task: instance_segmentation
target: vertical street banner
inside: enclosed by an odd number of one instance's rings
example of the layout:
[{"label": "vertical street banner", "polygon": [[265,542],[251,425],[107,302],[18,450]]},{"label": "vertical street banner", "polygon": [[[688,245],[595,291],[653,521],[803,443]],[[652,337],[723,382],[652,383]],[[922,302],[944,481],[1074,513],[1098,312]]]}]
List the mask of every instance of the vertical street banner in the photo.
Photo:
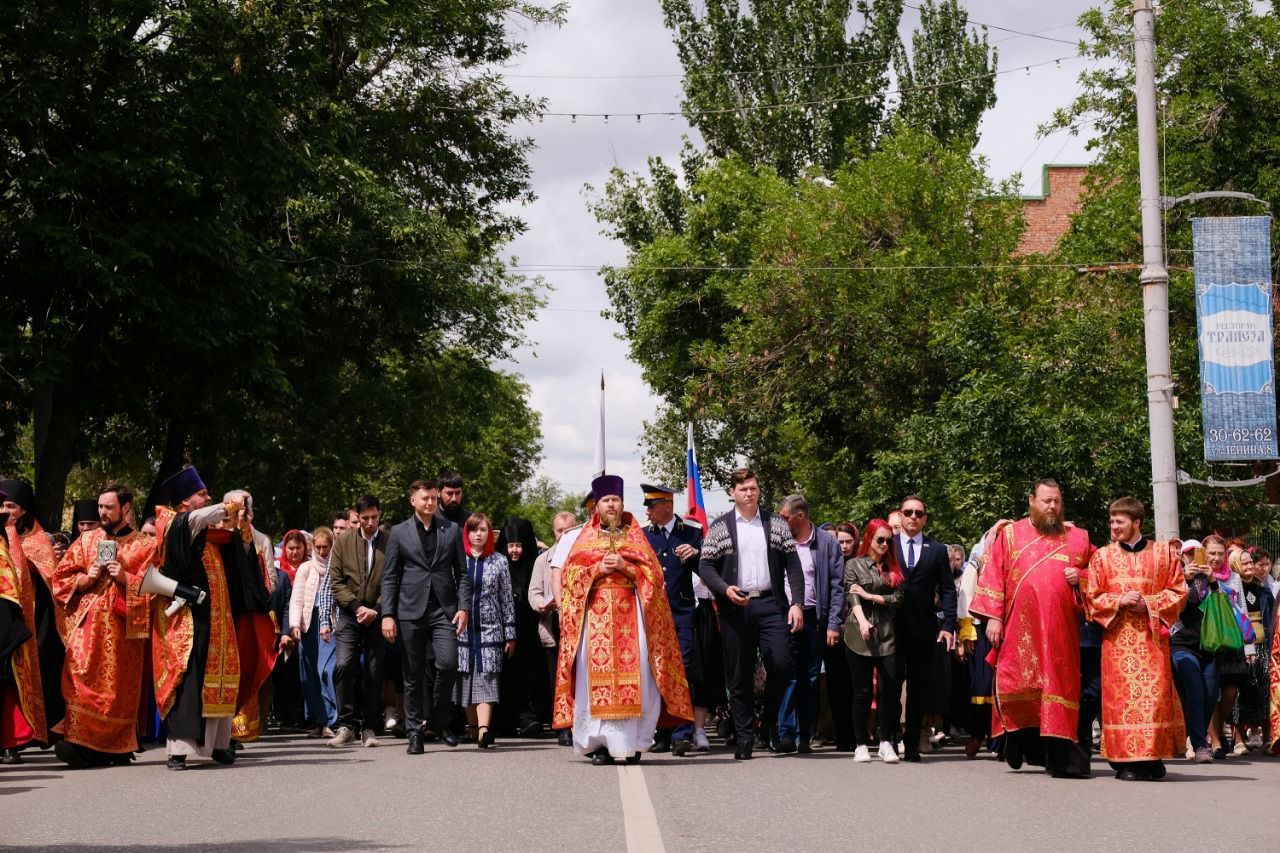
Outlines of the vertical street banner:
[{"label": "vertical street banner", "polygon": [[1205,460],[1210,462],[1268,460],[1279,459],[1274,366],[1270,216],[1193,218],[1194,273],[1200,361]]}]

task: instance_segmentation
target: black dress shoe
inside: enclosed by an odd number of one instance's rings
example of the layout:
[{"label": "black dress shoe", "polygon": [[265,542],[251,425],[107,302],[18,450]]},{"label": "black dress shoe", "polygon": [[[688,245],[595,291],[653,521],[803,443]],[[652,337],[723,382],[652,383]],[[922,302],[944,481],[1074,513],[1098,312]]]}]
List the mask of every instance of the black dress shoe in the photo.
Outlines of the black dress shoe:
[{"label": "black dress shoe", "polygon": [[542,733],[542,724],[536,720],[525,724],[519,728],[517,734],[521,737],[533,737]]},{"label": "black dress shoe", "polygon": [[451,730],[445,729],[440,732],[439,737],[440,742],[451,748],[457,747],[459,744],[459,739]]},{"label": "black dress shoe", "polygon": [[1005,736],[1003,752],[1004,759],[1009,767],[1014,770],[1018,770],[1023,766],[1024,760],[1022,749],[1016,738],[1012,738]]},{"label": "black dress shoe", "polygon": [[425,750],[419,733],[415,732],[408,735],[407,754],[414,755],[424,754]]},{"label": "black dress shoe", "polygon": [[663,739],[665,740],[656,740],[654,744],[649,751],[655,753],[666,753],[672,751],[672,741]]},{"label": "black dress shoe", "polygon": [[683,757],[693,750],[694,743],[692,739],[688,738],[683,738],[674,742],[671,746],[671,750],[674,755],[678,757]]},{"label": "black dress shoe", "polygon": [[806,740],[801,740],[796,747],[799,754],[811,754],[814,752],[810,741]]},{"label": "black dress shoe", "polygon": [[18,750],[11,748],[0,751],[0,764],[5,764],[12,765],[23,764],[24,762]]},{"label": "black dress shoe", "polygon": [[1167,771],[1163,763],[1159,763],[1146,774],[1148,781],[1156,781],[1162,779],[1166,776]]},{"label": "black dress shoe", "polygon": [[[1050,769],[1046,768],[1053,779],[1085,779],[1090,778],[1090,774],[1061,769]],[[1132,772],[1130,771],[1122,771],[1125,772]]]},{"label": "black dress shoe", "polygon": [[922,759],[920,752],[908,752],[903,756],[902,760],[907,762],[916,763],[920,763]]},{"label": "black dress shoe", "polygon": [[53,744],[53,750],[56,757],[72,769],[83,769],[90,766],[89,759],[78,746],[63,740]]},{"label": "black dress shoe", "polygon": [[1138,773],[1131,770],[1118,770],[1115,775],[1115,779],[1123,781],[1139,781],[1141,778]]},{"label": "black dress shoe", "polygon": [[573,745],[572,734],[572,729],[564,729],[559,732],[557,741],[559,746],[567,747]]},{"label": "black dress shoe", "polygon": [[212,760],[219,764],[230,765],[234,763],[236,758],[234,750],[230,749],[215,749],[210,752]]},{"label": "black dress shoe", "polygon": [[741,761],[750,760],[752,757],[752,749],[749,747],[739,747],[735,753],[735,760]]},{"label": "black dress shoe", "polygon": [[615,760],[603,747],[595,751],[591,756],[591,763],[595,766],[605,766],[614,764]]},{"label": "black dress shoe", "polygon": [[185,771],[187,768],[185,756],[170,756],[167,761],[167,769],[171,771]]},{"label": "black dress shoe", "polygon": [[790,754],[796,752],[797,747],[795,742],[792,738],[784,737],[777,742],[777,752],[785,754]]},{"label": "black dress shoe", "polygon": [[637,752],[629,756],[625,760],[626,765],[638,765],[641,760],[641,753]]},{"label": "black dress shoe", "polygon": [[488,727],[481,727],[481,731],[478,738],[477,745],[479,749],[489,749],[495,742],[495,736],[492,730]]}]

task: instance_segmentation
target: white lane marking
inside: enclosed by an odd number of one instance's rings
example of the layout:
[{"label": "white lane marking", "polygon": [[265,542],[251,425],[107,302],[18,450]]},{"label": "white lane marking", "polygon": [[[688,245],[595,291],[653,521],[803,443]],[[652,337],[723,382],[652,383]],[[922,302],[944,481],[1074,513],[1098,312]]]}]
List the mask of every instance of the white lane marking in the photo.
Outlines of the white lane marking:
[{"label": "white lane marking", "polygon": [[623,810],[625,833],[628,853],[664,853],[665,849],[655,812],[641,768],[635,765],[619,765],[618,769],[619,779],[619,791]]}]

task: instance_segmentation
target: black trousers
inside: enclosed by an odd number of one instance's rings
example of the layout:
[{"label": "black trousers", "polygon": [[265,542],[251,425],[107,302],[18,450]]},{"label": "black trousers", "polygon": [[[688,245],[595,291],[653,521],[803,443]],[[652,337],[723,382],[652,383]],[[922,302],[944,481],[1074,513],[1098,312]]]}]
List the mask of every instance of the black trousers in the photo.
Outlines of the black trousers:
[{"label": "black trousers", "polygon": [[336,650],[334,679],[339,708],[337,724],[359,730],[365,727],[379,733],[382,727],[382,677],[385,642],[380,629],[381,619],[376,618],[366,626],[360,626],[352,615],[343,611],[335,635]]},{"label": "black trousers", "polygon": [[1081,687],[1077,737],[1078,744],[1087,755],[1092,753],[1092,725],[1095,719],[1100,719],[1102,699],[1101,670],[1101,647],[1080,647],[1081,673]]},{"label": "black trousers", "polygon": [[940,686],[935,683],[938,677],[935,657],[939,649],[935,635],[920,637],[899,634],[896,638],[896,652],[901,669],[900,676],[906,683],[906,709],[903,739],[907,755],[918,754],[923,719]]},{"label": "black trousers", "polygon": [[405,702],[406,734],[420,733],[423,722],[424,679],[429,660],[434,659],[434,680],[431,697],[431,721],[436,732],[449,725],[452,712],[452,695],[458,669],[458,651],[455,627],[445,611],[431,601],[424,616],[414,620],[398,620],[398,626],[403,648],[403,667]]},{"label": "black trousers", "polygon": [[767,676],[765,701],[766,719],[771,711],[775,720],[782,693],[793,676],[796,644],[794,635],[790,633],[785,617],[773,596],[753,599],[744,607],[725,602],[720,610],[721,629],[728,672],[731,711],[739,747],[751,747],[754,739],[754,676],[758,651],[763,660]]},{"label": "black trousers", "polygon": [[855,653],[841,642],[840,646],[844,651],[847,663],[845,669],[850,676],[852,686],[853,732],[857,745],[873,746],[869,731],[869,718],[873,685],[873,672],[878,679],[875,690],[877,710],[878,733],[880,741],[893,741],[898,732],[901,709],[899,700],[901,684],[898,660],[895,655],[879,656],[866,656]]},{"label": "black trousers", "polygon": [[857,743],[853,718],[854,698],[854,683],[852,679],[851,670],[845,656],[846,646],[842,640],[838,640],[835,646],[824,646],[823,654],[826,677],[827,697],[832,716],[834,733],[837,749],[843,750],[852,749]]}]

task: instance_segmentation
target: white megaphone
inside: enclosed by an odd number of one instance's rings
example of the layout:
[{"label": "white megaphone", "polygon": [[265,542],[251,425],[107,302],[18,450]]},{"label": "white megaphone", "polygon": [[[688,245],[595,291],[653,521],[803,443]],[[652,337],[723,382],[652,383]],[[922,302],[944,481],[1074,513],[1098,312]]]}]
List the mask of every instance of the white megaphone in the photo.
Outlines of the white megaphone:
[{"label": "white megaphone", "polygon": [[145,594],[152,594],[174,599],[166,609],[166,615],[172,618],[182,607],[203,602],[208,594],[204,591],[178,582],[160,573],[155,566],[151,565],[147,569],[140,585],[140,593]]}]

